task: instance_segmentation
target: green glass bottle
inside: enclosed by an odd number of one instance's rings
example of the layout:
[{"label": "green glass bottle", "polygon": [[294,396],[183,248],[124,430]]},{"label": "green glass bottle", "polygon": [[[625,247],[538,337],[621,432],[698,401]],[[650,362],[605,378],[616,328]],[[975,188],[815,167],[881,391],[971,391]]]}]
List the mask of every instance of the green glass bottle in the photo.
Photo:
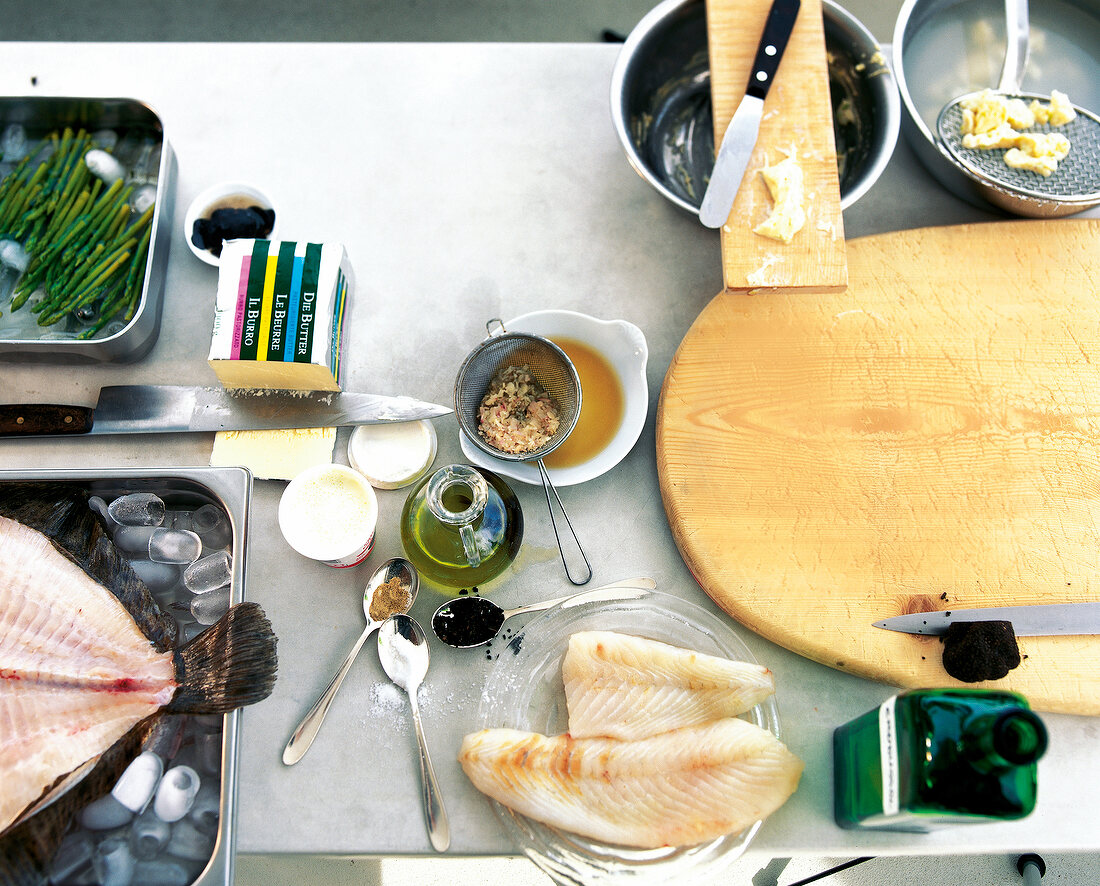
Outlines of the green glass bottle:
[{"label": "green glass bottle", "polygon": [[922,832],[959,823],[1023,818],[1035,808],[1037,787],[1037,762],[1047,747],[1047,734],[1043,723],[1029,708],[1027,701],[1017,693],[971,689],[923,689],[904,692],[834,731],[834,799],[836,823],[847,828],[876,828]]}]

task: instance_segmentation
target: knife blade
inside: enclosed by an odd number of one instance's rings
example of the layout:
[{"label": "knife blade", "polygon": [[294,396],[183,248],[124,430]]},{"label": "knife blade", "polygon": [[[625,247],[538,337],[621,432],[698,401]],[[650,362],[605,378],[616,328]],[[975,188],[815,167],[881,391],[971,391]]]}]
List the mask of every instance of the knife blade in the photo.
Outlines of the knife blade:
[{"label": "knife blade", "polygon": [[350,392],[339,392],[231,394],[223,388],[177,386],[127,385],[102,387],[95,408],[48,404],[0,404],[0,436],[12,437],[207,432],[234,430],[267,430],[371,424],[432,418],[453,412],[452,408],[409,398]]},{"label": "knife blade", "polygon": [[872,623],[875,627],[908,633],[939,636],[945,634],[952,622],[1007,621],[1011,623],[1015,634],[1019,636],[1080,635],[1100,633],[1100,601],[1074,603],[1026,605],[1021,606],[963,609],[915,613],[892,617]]},{"label": "knife blade", "polygon": [[719,229],[728,219],[735,197],[740,187],[757,140],[765,98],[776,73],[800,9],[800,0],[775,0],[769,12],[753,64],[746,92],[724,134],[699,211],[700,220],[707,227]]}]

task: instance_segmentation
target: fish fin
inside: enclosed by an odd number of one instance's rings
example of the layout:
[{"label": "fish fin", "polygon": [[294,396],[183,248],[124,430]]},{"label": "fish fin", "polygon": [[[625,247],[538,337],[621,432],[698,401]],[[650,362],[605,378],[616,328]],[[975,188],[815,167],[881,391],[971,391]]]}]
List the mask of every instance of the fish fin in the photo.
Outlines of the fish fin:
[{"label": "fish fin", "polygon": [[88,492],[79,484],[16,482],[0,484],[0,513],[46,535],[55,548],[113,594],[127,610],[139,628],[159,652],[174,648],[178,635],[178,626],[171,616],[163,612],[147,588],[115,547],[100,518],[88,504]]},{"label": "fish fin", "polygon": [[220,619],[176,652],[177,681],[180,685],[167,709],[177,713],[224,713],[241,706],[255,703],[267,697],[273,689],[277,671],[276,638],[269,621],[259,604],[245,601],[234,606]]}]

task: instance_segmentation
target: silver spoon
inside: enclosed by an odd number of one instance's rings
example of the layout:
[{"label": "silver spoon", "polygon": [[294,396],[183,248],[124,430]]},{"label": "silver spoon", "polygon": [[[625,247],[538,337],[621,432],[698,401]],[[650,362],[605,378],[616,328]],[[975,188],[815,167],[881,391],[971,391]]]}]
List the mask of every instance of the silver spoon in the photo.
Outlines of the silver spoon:
[{"label": "silver spoon", "polygon": [[440,606],[433,615],[432,627],[438,638],[448,645],[458,648],[470,648],[486,644],[495,637],[507,619],[516,615],[545,610],[560,604],[564,607],[589,602],[635,598],[656,587],[656,582],[650,578],[635,578],[623,580],[588,591],[505,610],[489,599],[477,596],[456,597]]},{"label": "silver spoon", "polygon": [[429,756],[418,705],[417,692],[428,670],[430,655],[424,630],[416,620],[404,614],[397,614],[390,618],[380,629],[377,642],[380,661],[389,678],[408,694],[418,745],[422,787],[422,796],[429,836],[433,848],[440,852],[446,851],[450,843],[449,822]]},{"label": "silver spoon", "polygon": [[363,607],[367,622],[366,627],[328,686],[296,728],[283,751],[282,759],[285,765],[293,765],[303,757],[311,745],[318,732],[330,705],[347,673],[368,636],[383,624],[394,611],[376,612],[377,618],[370,613],[375,596],[380,587],[396,577],[400,587],[407,592],[407,604],[398,611],[407,612],[416,597],[418,589],[418,575],[412,564],[406,559],[398,557],[388,560],[378,568],[367,583],[363,596]]}]

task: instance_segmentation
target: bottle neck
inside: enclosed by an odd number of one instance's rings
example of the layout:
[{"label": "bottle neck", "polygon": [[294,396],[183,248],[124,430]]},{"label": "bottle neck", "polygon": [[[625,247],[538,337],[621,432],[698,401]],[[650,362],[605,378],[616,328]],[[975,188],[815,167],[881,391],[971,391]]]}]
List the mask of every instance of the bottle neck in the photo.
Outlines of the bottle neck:
[{"label": "bottle neck", "polygon": [[451,465],[439,469],[430,478],[425,491],[426,501],[430,511],[440,522],[452,526],[463,526],[474,522],[484,511],[488,498],[488,484],[482,475],[474,468],[464,465]]},{"label": "bottle neck", "polygon": [[1025,708],[1017,708],[1001,712],[984,714],[974,717],[966,726],[966,735],[974,744],[974,763],[978,768],[988,770],[1000,770],[1032,764],[1042,756],[1047,747],[1047,732],[1041,720],[1031,711]]}]

